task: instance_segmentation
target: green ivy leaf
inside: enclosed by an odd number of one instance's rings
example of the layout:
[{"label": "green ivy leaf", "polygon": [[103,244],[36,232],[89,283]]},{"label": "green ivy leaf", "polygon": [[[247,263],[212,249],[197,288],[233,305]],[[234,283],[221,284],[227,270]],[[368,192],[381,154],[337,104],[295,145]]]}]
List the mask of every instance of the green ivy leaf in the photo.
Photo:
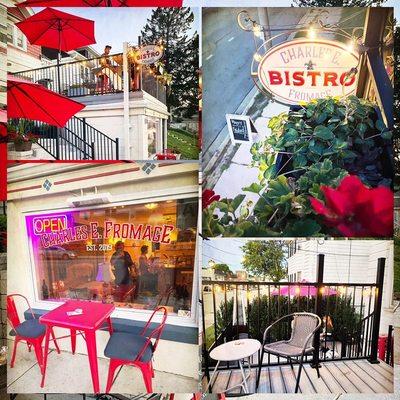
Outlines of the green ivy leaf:
[{"label": "green ivy leaf", "polygon": [[323,112],[319,114],[316,118],[316,122],[317,124],[321,124],[328,118],[328,114],[325,112]]},{"label": "green ivy leaf", "polygon": [[239,194],[233,199],[230,206],[233,211],[237,211],[236,210],[243,201],[246,196],[243,194]]},{"label": "green ivy leaf", "polygon": [[392,137],[392,131],[385,131],[381,133],[381,137],[384,139],[391,139]]},{"label": "green ivy leaf", "polygon": [[364,135],[366,132],[368,128],[368,125],[366,123],[362,122],[360,122],[357,126],[356,130],[357,130],[358,134],[359,133],[361,137],[364,137]]},{"label": "green ivy leaf", "polygon": [[263,185],[261,185],[257,183],[252,183],[251,185],[243,188],[242,190],[245,191],[259,194],[263,188]]},{"label": "green ivy leaf", "polygon": [[217,201],[213,203],[215,206],[216,209],[217,207],[220,211],[224,212],[228,212],[228,204],[222,201]]},{"label": "green ivy leaf", "polygon": [[322,140],[326,141],[330,140],[334,138],[334,134],[333,134],[332,130],[327,127],[323,125],[319,125],[315,127],[314,132],[314,136]]},{"label": "green ivy leaf", "polygon": [[381,119],[378,119],[375,124],[375,126],[378,130],[383,131],[387,129],[386,125],[384,123]]},{"label": "green ivy leaf", "polygon": [[283,236],[302,237],[308,237],[316,235],[321,229],[321,226],[314,220],[308,218],[306,219],[297,221],[287,227],[284,231]]},{"label": "green ivy leaf", "polygon": [[293,166],[294,168],[298,168],[303,167],[307,165],[307,158],[302,154],[296,154],[293,158]]}]

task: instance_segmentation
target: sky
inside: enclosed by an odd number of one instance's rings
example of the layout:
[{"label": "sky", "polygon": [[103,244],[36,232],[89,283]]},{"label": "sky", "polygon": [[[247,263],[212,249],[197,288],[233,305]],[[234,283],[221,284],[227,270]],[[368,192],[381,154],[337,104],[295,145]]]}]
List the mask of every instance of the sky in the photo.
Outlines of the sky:
[{"label": "sky", "polygon": [[244,244],[245,240],[233,238],[229,240],[229,245],[228,247],[226,239],[215,239],[208,241],[203,241],[202,244],[203,248],[202,261],[202,266],[207,268],[209,260],[213,260],[217,263],[224,263],[228,264],[231,270],[235,271],[243,269],[241,265],[241,261],[243,257],[243,254],[240,247]]},{"label": "sky", "polygon": [[[123,42],[127,41],[133,44],[137,44],[138,37],[142,28],[145,26],[147,18],[151,17],[152,8],[98,8],[94,7],[82,8],[59,8],[59,10],[72,14],[78,15],[95,21],[95,30],[96,44],[91,46],[101,54],[106,44],[112,45],[112,53],[118,53],[123,51]],[[200,15],[198,7],[192,9],[195,19],[190,34],[193,34],[195,31],[199,32],[199,21]],[[43,8],[34,8],[36,13]]]}]

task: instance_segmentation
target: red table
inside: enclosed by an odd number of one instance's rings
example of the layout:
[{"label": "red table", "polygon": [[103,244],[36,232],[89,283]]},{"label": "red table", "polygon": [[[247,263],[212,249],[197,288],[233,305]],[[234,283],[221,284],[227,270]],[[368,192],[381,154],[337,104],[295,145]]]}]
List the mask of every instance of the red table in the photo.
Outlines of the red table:
[{"label": "red table", "polygon": [[[46,326],[45,346],[44,350],[43,373],[41,387],[44,386],[45,375],[46,369],[51,328],[56,327],[70,329],[71,333],[71,342],[72,352],[75,353],[76,343],[76,332],[79,331],[83,334],[86,341],[89,361],[94,391],[94,393],[100,393],[99,384],[98,366],[96,342],[96,332],[107,320],[110,336],[112,333],[111,314],[116,307],[112,304],[104,304],[99,302],[83,301],[78,301],[72,300],[66,302],[60,306],[39,318],[40,322]],[[69,316],[65,313],[77,309],[83,309],[83,315]]]}]

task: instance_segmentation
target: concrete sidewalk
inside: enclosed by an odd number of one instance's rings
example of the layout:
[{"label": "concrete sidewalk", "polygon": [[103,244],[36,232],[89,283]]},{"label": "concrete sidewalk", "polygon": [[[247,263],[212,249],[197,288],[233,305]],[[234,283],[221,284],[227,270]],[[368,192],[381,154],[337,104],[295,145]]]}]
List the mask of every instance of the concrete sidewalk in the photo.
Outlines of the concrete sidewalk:
[{"label": "concrete sidewalk", "polygon": [[[16,360],[14,368],[7,367],[7,393],[93,393],[93,388],[87,355],[79,354],[72,355],[72,353],[63,351],[59,354],[53,350],[49,353],[44,389],[40,387],[41,375],[34,352],[28,352],[26,344],[20,343],[18,347]],[[156,370],[153,385],[154,393],[193,393],[199,391],[199,384],[195,379]],[[118,373],[112,389],[113,393],[141,394],[146,392],[140,369],[125,366]],[[100,388],[101,392],[105,390],[109,360],[98,357]],[[8,345],[11,351],[14,342],[10,341]]]}]

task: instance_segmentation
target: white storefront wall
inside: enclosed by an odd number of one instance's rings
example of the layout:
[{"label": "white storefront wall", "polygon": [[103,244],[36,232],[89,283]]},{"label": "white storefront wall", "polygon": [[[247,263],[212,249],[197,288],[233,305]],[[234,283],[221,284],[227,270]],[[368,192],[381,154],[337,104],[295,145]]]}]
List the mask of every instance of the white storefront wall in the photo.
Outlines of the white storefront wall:
[{"label": "white storefront wall", "polygon": [[[44,309],[53,309],[58,303],[39,300],[33,263],[25,223],[25,216],[30,214],[64,210],[68,209],[66,200],[82,190],[85,194],[93,192],[95,187],[98,193],[106,192],[111,193],[113,202],[106,206],[141,203],[149,201],[160,201],[168,199],[189,198],[198,197],[198,165],[185,163],[158,167],[148,176],[141,168],[141,164],[132,163],[117,165],[89,165],[85,167],[75,164],[64,165],[44,164],[14,167],[9,171],[8,232],[8,274],[7,293],[23,293],[29,300],[33,308]],[[198,344],[190,344],[161,339],[155,358],[154,366],[156,370],[197,378],[198,374]],[[197,304],[198,300],[198,282],[197,260],[195,260],[195,267],[192,302],[192,316],[188,318],[169,315],[167,323],[172,325],[194,327],[198,326]],[[117,309],[111,317],[143,321],[148,319],[151,311],[126,309]],[[103,352],[109,336],[106,332],[98,331],[98,356],[103,358]],[[68,340],[62,340],[59,345],[63,350],[70,351],[70,344]],[[78,340],[77,351],[86,354],[86,348],[84,342]],[[42,184],[47,179],[54,184],[47,193]],[[57,329],[56,336],[65,335],[69,333],[62,329]],[[170,363],[172,353],[175,361]],[[22,314],[26,307],[19,310]],[[64,184],[60,180],[70,181]],[[135,172],[135,167],[140,167]]]},{"label": "white storefront wall", "polygon": [[[161,121],[167,121],[169,115],[166,106],[152,96],[144,92],[134,92],[130,94],[129,103],[129,120],[124,121],[124,105],[123,101],[113,102],[104,102],[103,98],[99,96],[101,103],[88,104],[77,116],[81,118],[86,118],[86,122],[95,128],[114,139],[119,138],[119,159],[142,160],[150,159],[149,151],[148,134],[146,124],[146,117],[152,117],[159,120],[160,130],[157,139],[156,152],[162,152],[166,146],[166,128],[167,124]],[[128,132],[128,138],[125,138],[125,132]],[[124,127],[127,122],[128,128]],[[81,99],[84,103],[86,99]]]},{"label": "white storefront wall", "polygon": [[385,274],[384,283],[381,325],[381,333],[387,333],[387,328],[389,324],[393,324],[393,305],[392,301],[393,295],[393,241],[387,240],[347,240],[297,239],[297,249],[295,254],[288,258],[288,276],[301,276],[300,280],[306,280],[312,282],[316,282],[317,264],[317,258],[318,254],[325,254],[324,273],[324,281],[334,283],[376,283],[377,264],[378,258],[385,257]]}]

